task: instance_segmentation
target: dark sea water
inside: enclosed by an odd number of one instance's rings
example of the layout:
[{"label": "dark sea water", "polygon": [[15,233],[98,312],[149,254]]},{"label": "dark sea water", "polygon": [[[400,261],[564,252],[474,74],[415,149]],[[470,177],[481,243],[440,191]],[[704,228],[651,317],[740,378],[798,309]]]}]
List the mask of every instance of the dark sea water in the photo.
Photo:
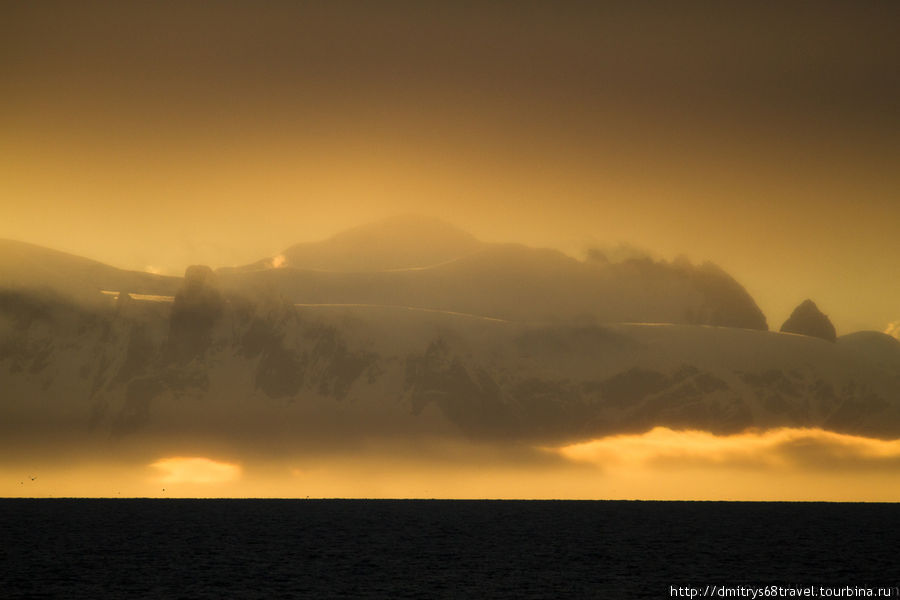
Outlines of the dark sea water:
[{"label": "dark sea water", "polygon": [[868,504],[555,501],[223,500],[34,500],[0,499],[0,598],[669,598],[672,586],[740,585],[895,586],[900,582],[898,551],[900,505]]}]

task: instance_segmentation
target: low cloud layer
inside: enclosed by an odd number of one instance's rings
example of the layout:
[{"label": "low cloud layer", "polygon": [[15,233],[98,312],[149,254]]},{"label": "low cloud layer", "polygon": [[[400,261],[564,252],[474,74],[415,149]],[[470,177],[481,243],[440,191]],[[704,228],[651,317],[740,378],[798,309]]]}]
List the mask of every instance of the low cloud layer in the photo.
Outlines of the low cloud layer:
[{"label": "low cloud layer", "polygon": [[644,434],[614,436],[558,448],[558,453],[570,460],[591,463],[601,467],[626,465],[635,466],[661,466],[672,465],[711,468],[767,469],[790,470],[799,468],[830,472],[849,470],[857,471],[866,470],[900,470],[900,440],[882,440],[805,428],[785,428],[761,432],[750,432],[727,436],[717,436],[703,431],[677,431],[660,426]]},{"label": "low cloud layer", "polygon": [[33,497],[64,496],[136,497],[458,498],[830,501],[896,501],[900,468],[900,440],[886,441],[808,429],[788,429],[717,437],[707,433],[658,428],[641,435],[614,436],[556,449],[429,440],[367,444],[333,453],[291,452],[276,458],[231,452],[227,463],[211,450],[204,455],[172,455],[149,464],[137,458],[104,457],[61,466],[55,461],[0,463],[0,495]]}]

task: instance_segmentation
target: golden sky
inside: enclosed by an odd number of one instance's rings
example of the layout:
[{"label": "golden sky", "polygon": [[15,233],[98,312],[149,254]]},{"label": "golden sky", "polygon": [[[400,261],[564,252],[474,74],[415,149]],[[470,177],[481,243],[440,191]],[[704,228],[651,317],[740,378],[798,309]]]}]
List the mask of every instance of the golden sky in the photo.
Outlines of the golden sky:
[{"label": "golden sky", "polygon": [[312,453],[261,458],[219,449],[210,456],[173,454],[164,455],[121,453],[100,457],[72,452],[47,460],[21,455],[16,461],[0,460],[0,497],[59,497],[63,496],[152,497],[473,498],[692,500],[896,502],[900,488],[896,474],[900,458],[900,440],[887,441],[811,429],[782,429],[722,436],[696,431],[675,431],[659,427],[642,434],[620,435],[559,448],[501,447],[458,441],[400,441],[368,443],[343,453]]},{"label": "golden sky", "polygon": [[403,212],[436,214],[486,239],[548,245],[576,253],[593,244],[630,243],[668,260],[680,254],[718,263],[748,287],[776,330],[797,303],[809,296],[834,319],[840,334],[863,328],[882,330],[900,317],[900,168],[897,3],[834,3],[722,6],[687,2],[612,6],[598,3],[352,2],[87,3],[45,2],[4,7],[0,35],[0,235],[74,252],[122,267],[180,273],[188,263],[223,265],[250,262],[301,241],[317,240],[349,226]]}]

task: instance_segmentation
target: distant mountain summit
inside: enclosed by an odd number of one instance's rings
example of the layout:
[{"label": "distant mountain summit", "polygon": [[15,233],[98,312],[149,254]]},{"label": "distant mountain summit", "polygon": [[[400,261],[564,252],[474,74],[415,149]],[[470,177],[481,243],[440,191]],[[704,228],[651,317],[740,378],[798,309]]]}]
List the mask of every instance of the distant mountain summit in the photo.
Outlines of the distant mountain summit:
[{"label": "distant mountain summit", "polygon": [[836,330],[828,317],[822,313],[812,300],[807,299],[795,308],[790,316],[781,327],[781,332],[798,334],[821,338],[832,342],[836,341]]},{"label": "distant mountain summit", "polygon": [[253,270],[275,267],[291,267],[299,269],[339,272],[370,272],[429,267],[465,256],[480,249],[484,245],[471,234],[436,218],[414,215],[403,215],[356,227],[337,234],[323,241],[296,244],[283,251],[280,255],[259,261],[239,270]]},{"label": "distant mountain summit", "polygon": [[765,316],[747,291],[725,271],[710,263],[695,266],[683,259],[673,262],[636,258],[616,263],[594,260],[582,261],[552,249],[478,241],[473,235],[437,219],[418,216],[402,216],[348,230],[321,242],[296,244],[279,255],[243,267],[219,269],[223,288],[239,293],[268,289],[297,304],[359,304],[408,307],[455,312],[518,321],[647,322],[709,325],[768,330]]}]

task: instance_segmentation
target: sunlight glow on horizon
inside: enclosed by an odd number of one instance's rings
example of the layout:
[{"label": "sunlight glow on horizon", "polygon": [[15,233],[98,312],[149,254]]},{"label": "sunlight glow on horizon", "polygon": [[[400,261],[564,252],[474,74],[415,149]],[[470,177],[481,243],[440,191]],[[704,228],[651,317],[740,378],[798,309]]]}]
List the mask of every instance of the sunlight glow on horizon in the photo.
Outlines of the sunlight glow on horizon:
[{"label": "sunlight glow on horizon", "polygon": [[149,466],[161,472],[158,480],[163,483],[190,483],[209,484],[226,483],[234,481],[241,477],[241,467],[236,464],[215,461],[204,457],[171,457],[158,460]]},{"label": "sunlight glow on horizon", "polygon": [[789,466],[802,461],[808,465],[812,455],[798,455],[797,449],[821,449],[822,454],[852,460],[900,459],[900,440],[883,440],[833,432],[814,428],[782,428],[765,431],[749,431],[732,435],[715,435],[706,431],[690,430],[678,431],[664,427],[656,427],[646,433],[617,435],[562,447],[556,450],[567,459],[603,465],[625,463],[651,463],[661,461],[699,461],[710,465],[734,463],[772,467]]},{"label": "sunlight glow on horizon", "polygon": [[33,464],[25,474],[19,466],[0,465],[0,497],[323,498],[511,499],[889,502],[900,502],[900,440],[882,440],[812,429],[788,428],[723,436],[697,431],[677,431],[659,427],[642,434],[619,435],[556,448],[527,448],[498,455],[498,447],[459,441],[451,444],[419,441],[412,445],[400,442],[362,447],[350,453],[289,453],[276,457],[234,458],[229,462],[197,456],[167,456],[149,464],[98,460],[65,467]]}]

